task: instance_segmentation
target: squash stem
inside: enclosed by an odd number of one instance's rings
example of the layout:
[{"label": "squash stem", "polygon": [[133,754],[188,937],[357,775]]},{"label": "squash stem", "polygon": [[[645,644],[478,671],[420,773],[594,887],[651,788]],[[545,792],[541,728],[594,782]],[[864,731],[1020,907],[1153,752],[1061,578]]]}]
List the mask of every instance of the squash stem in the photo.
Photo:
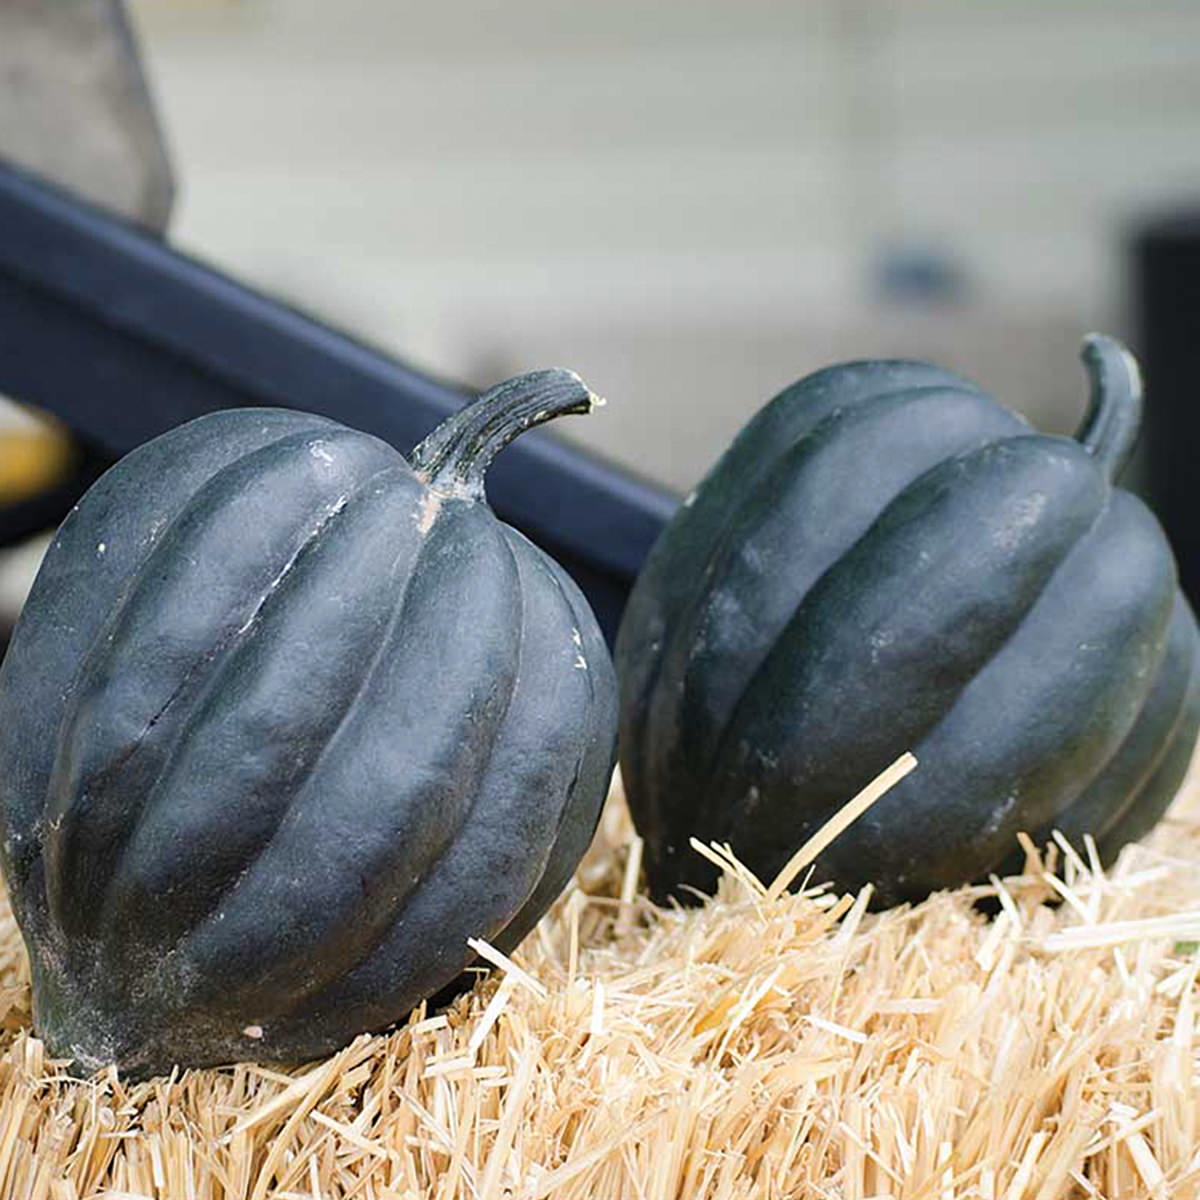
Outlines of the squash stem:
[{"label": "squash stem", "polygon": [[1081,356],[1089,376],[1090,394],[1088,409],[1075,437],[1095,458],[1111,482],[1118,477],[1130,458],[1140,429],[1143,408],[1141,376],[1136,360],[1128,349],[1114,338],[1094,333],[1084,339]]},{"label": "squash stem", "polygon": [[517,436],[536,426],[565,414],[586,414],[604,402],[592,393],[576,373],[560,367],[525,373],[498,384],[438,426],[409,456],[413,469],[430,486],[465,498],[480,499],[484,496],[484,476],[495,456]]}]

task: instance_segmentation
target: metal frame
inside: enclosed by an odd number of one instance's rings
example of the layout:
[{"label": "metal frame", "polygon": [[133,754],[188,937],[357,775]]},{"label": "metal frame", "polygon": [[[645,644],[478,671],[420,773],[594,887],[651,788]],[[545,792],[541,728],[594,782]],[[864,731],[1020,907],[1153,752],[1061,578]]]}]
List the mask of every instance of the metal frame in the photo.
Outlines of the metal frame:
[{"label": "metal frame", "polygon": [[[68,195],[0,160],[0,393],[51,412],[64,421],[93,452],[110,460],[180,423],[216,409],[253,405],[282,406],[318,413],[376,435],[405,452],[471,395],[465,388],[430,377],[169,247],[164,241]],[[677,503],[674,496],[556,438],[535,431],[508,448],[488,474],[488,498],[497,513],[556,556],[580,582],[610,637],[640,564]],[[0,514],[0,544],[18,530]]]}]

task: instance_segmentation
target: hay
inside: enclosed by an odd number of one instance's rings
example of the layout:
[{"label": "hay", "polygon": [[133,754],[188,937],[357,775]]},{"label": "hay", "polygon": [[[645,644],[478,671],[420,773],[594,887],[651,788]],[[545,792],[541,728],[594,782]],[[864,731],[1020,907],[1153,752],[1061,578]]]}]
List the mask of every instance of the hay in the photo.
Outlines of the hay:
[{"label": "hay", "polygon": [[[866,897],[772,893],[732,862],[715,902],[690,911],[653,909],[636,891],[640,849],[617,794],[575,884],[511,961],[482,944],[497,968],[444,1014],[417,1013],[391,1036],[362,1037],[333,1058],[287,1073],[248,1064],[127,1086],[110,1073],[85,1082],[67,1078],[30,1033],[26,964],[8,911],[0,924],[0,1196],[60,1200],[88,1197],[273,1198],[640,1200],[775,1197],[1049,1200],[1054,1197],[1186,1197],[1200,1194],[1200,1100],[1196,1086],[1196,982],[1200,967],[1200,816],[1182,801],[1147,845],[1129,848],[1107,878],[1063,846],[1056,874],[1032,854],[1023,876],[878,915],[866,912]],[[1002,915],[989,923],[971,904],[985,892],[999,899]]]}]

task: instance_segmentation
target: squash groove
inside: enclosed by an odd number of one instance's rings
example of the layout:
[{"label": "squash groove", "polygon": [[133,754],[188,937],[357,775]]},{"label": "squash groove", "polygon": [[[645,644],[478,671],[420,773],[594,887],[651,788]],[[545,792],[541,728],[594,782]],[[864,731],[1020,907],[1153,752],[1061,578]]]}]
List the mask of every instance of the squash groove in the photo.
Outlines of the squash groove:
[{"label": "squash groove", "polygon": [[[886,507],[925,472],[949,455],[977,448],[1022,427],[1013,417],[973,394],[933,387],[919,389],[910,396],[887,393],[832,411],[777,457],[771,470],[764,472],[715,539],[691,604],[679,611],[658,655],[669,689],[653,684],[647,703],[645,742],[677,760],[669,764],[658,757],[649,768],[651,779],[704,780],[717,756],[732,715],[770,649],[822,576],[864,535]],[[850,471],[861,471],[863,462],[872,462],[872,473],[849,497],[836,483]],[[901,436],[915,419],[927,422],[930,436],[916,444],[904,444]],[[772,585],[773,564],[795,557],[787,589]]]},{"label": "squash groove", "polygon": [[[1097,840],[1102,861],[1111,863],[1126,842],[1140,838],[1152,828],[1165,813],[1184,779],[1192,759],[1200,726],[1200,669],[1194,664],[1181,716],[1165,753],[1149,778],[1119,818],[1109,825]],[[1200,638],[1193,636],[1191,647],[1195,663],[1200,663]]]},{"label": "squash groove", "polygon": [[[363,957],[414,891],[442,848],[460,835],[510,698],[516,657],[512,634],[521,596],[515,580],[501,571],[508,554],[494,523],[475,506],[450,501],[423,542],[424,570],[412,574],[380,669],[365,680],[354,710],[301,788],[294,790],[278,829],[213,915],[191,931],[178,951],[185,973],[197,980],[188,993],[194,1001],[230,1007],[254,1004],[256,1019],[274,1016],[266,997],[285,996],[287,1004]],[[474,554],[458,561],[451,577],[435,573],[430,562],[466,537],[460,523],[471,523]],[[430,631],[442,628],[439,671],[430,672]],[[392,758],[404,759],[405,787],[395,789]],[[324,868],[316,874],[301,867],[319,846]],[[395,747],[382,745],[381,713],[387,713]],[[238,985],[230,986],[223,971],[238,963]],[[334,778],[343,781],[336,802],[330,798]],[[370,881],[365,895],[355,880],[360,872]],[[347,928],[344,915],[352,905],[356,920]],[[492,582],[491,594],[479,595],[485,579]],[[285,992],[278,984],[283,975],[292,981]]]},{"label": "squash groove", "polygon": [[[307,432],[281,439],[222,468],[201,487],[139,567],[128,591],[100,632],[86,660],[60,728],[57,760],[48,781],[46,854],[48,901],[52,917],[65,931],[89,931],[99,918],[108,872],[202,692],[207,672],[235,643],[268,586],[303,545],[310,531],[339,499],[361,461],[371,469],[389,449],[348,431],[342,436],[321,432],[322,439],[339,442],[345,458],[341,475],[293,472],[291,461],[315,439]],[[260,521],[251,546],[237,554],[244,523],[238,516],[268,492],[277,501],[276,516]],[[295,505],[301,505],[302,520],[296,521]]]},{"label": "squash groove", "polygon": [[[177,944],[185,932],[210,914],[268,844],[285,812],[288,798],[300,791],[356,702],[387,639],[373,635],[397,604],[388,600],[395,569],[388,569],[379,527],[398,526],[416,503],[415,487],[410,495],[400,486],[403,467],[389,467],[365,480],[342,505],[337,538],[307,542],[304,554],[259,608],[263,624],[242,633],[210,677],[144,803],[142,814],[114,869],[101,923],[133,921],[146,903],[157,903],[161,949]],[[374,619],[344,624],[332,632],[312,629],[310,616],[331,572],[346,579],[360,616],[368,603],[378,609]],[[283,739],[275,732],[275,695],[295,696]],[[223,826],[219,839],[204,836],[216,820]],[[298,652],[294,645],[313,642],[322,639],[309,653]],[[380,565],[366,569],[363,558]]]},{"label": "squash groove", "polygon": [[[857,362],[819,371],[783,391],[755,414],[712,468],[701,485],[686,498],[671,521],[671,537],[661,537],[650,552],[631,596],[617,637],[622,714],[647,712],[663,669],[663,639],[693,597],[699,572],[726,526],[730,513],[773,465],[779,452],[793,445],[833,412],[851,408],[876,394],[884,396],[933,388],[978,393],[974,386],[932,365],[896,360]],[[644,780],[650,788],[657,773],[641,759],[652,741],[630,730],[621,734],[627,773]],[[645,819],[652,827],[658,802],[648,790],[645,799]]]},{"label": "squash groove", "polygon": [[[502,947],[522,938],[566,882],[587,845],[599,816],[603,792],[597,781],[611,772],[612,737],[602,732],[616,721],[613,703],[584,709],[570,694],[584,683],[591,697],[596,683],[579,671],[549,670],[545,647],[556,639],[573,650],[569,629],[581,627],[599,640],[593,621],[582,620],[588,611],[567,606],[567,581],[546,557],[513,530],[503,531],[523,580],[521,591],[526,600],[524,645],[533,655],[527,670],[520,670],[506,719],[526,732],[499,738],[502,748],[479,787],[471,820],[423,876],[422,885],[409,895],[397,919],[360,963],[323,989],[306,995],[292,1014],[319,1022],[326,1013],[353,1014],[361,1028],[379,1021],[383,1006],[369,998],[384,978],[409,987],[404,965],[412,959],[412,947],[438,938],[449,943],[480,935]],[[467,898],[448,907],[443,899],[446,883],[465,874],[488,880],[504,899],[495,909],[517,909],[510,922],[481,922],[479,911]],[[464,966],[447,953],[439,966],[438,988],[452,983]],[[546,829],[555,828],[543,851],[532,855],[522,849],[534,828]],[[562,766],[589,756],[601,760],[601,770],[581,777],[576,764],[565,774]],[[555,751],[538,762],[528,751],[530,740],[543,741]],[[597,669],[607,672],[609,695],[616,689],[601,638]],[[549,571],[553,589],[532,585]],[[595,714],[586,723],[569,714]],[[564,832],[573,831],[570,845],[564,846]],[[404,1004],[412,1003],[411,992],[403,992]],[[572,819],[583,802],[582,819]],[[539,730],[533,722],[550,726]]]},{"label": "squash groove", "polygon": [[[113,609],[123,603],[143,561],[191,498],[190,488],[199,488],[225,465],[300,428],[331,426],[324,418],[273,410],[252,427],[240,426],[236,436],[221,437],[219,445],[194,429],[178,431],[178,455],[168,460],[162,446],[150,442],[138,448],[100,478],[90,489],[88,511],[81,519],[79,505],[67,517],[48,549],[34,592],[37,598],[13,638],[19,650],[0,663],[0,729],[17,727],[22,710],[54,702],[65,713],[90,652]],[[58,745],[60,720],[35,738],[0,743],[0,777],[7,782],[8,794],[0,812],[6,869],[14,880],[30,882],[29,889],[14,889],[13,901],[28,922],[42,922],[48,909],[41,859],[47,794],[36,782],[49,768]],[[107,546],[104,555],[97,556],[94,529],[108,525],[129,475],[139,474],[138,487],[143,504],[134,520],[126,519],[127,537]],[[19,646],[52,636],[64,652],[52,661],[21,654]],[[84,576],[91,603],[81,608],[71,600]],[[225,427],[224,413],[202,419]]]},{"label": "squash groove", "polygon": [[[831,566],[806,595],[743,696],[716,757],[723,764],[700,810],[702,821],[731,820],[751,787],[761,796],[796,791],[807,797],[803,811],[792,813],[798,827],[808,829],[902,753],[917,744],[950,710],[961,691],[1007,644],[1105,502],[1104,492],[1081,451],[1047,462],[1045,451],[1025,436],[992,443],[945,460],[903,490],[854,545]],[[1058,488],[1054,503],[1027,514],[1025,495]],[[961,521],[977,530],[969,547],[952,535]],[[868,570],[876,584],[869,591],[858,584]],[[743,843],[757,848],[759,840],[748,830]]]},{"label": "squash groove", "polygon": [[[1177,738],[1186,735],[1189,690],[1195,673],[1194,622],[1185,600],[1177,592],[1165,643],[1147,694],[1125,738],[1073,801],[1037,828],[1029,830],[1036,843],[1045,844],[1055,828],[1079,849],[1084,846],[1084,834],[1091,834],[1099,843],[1136,804],[1138,797],[1167,758]],[[1021,867],[1016,852],[1008,860],[1008,866]]]},{"label": "squash groove", "polygon": [[606,647],[588,617],[587,601],[569,576],[550,559],[531,553],[531,546],[514,530],[508,539],[525,547],[525,554],[540,570],[548,573],[570,621],[571,637],[569,655],[574,649],[587,665],[581,669],[573,663],[574,676],[582,676],[589,698],[588,719],[578,735],[578,748],[566,790],[567,798],[555,820],[554,835],[531,895],[506,927],[496,935],[496,943],[501,950],[511,950],[529,933],[549,904],[563,891],[591,842],[601,814],[603,802],[585,804],[581,819],[569,821],[573,798],[599,795],[598,782],[611,776],[613,761],[606,754],[607,745],[603,730],[616,722],[615,696],[616,682]]}]

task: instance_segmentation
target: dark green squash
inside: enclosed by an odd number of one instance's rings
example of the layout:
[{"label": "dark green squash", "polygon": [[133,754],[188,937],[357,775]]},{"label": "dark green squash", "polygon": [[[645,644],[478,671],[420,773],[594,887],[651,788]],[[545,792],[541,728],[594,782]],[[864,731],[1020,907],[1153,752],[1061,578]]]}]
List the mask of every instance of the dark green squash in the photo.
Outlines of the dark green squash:
[{"label": "dark green squash", "polygon": [[112,1062],[135,1074],[242,1059],[304,1060],[393,1022],[455,978],[472,959],[471,935],[513,948],[563,888],[592,836],[615,756],[616,685],[606,647],[583,596],[558,565],[488,510],[482,476],[495,454],[522,430],[565,413],[588,412],[593,398],[572,373],[548,370],[504,383],[438,428],[407,462],[382,441],[309,414],[269,409],[218,412],[178,428],[130,453],[94,485],[56,534],[0,672],[0,791],[4,874],[32,962],[35,1025],[51,1051],[89,1068]]},{"label": "dark green squash", "polygon": [[855,362],[820,371],[781,393],[750,422],[661,535],[635,588],[619,633],[615,658],[621,686],[620,762],[656,897],[714,888],[716,868],[689,847],[689,837],[726,842],[765,882],[850,797],[905,751],[914,751],[920,766],[845,831],[817,861],[814,877],[852,890],[872,881],[878,905],[916,899],[1010,865],[1021,829],[1043,840],[1056,827],[1076,841],[1091,832],[1105,861],[1158,820],[1182,780],[1200,724],[1200,676],[1196,622],[1177,586],[1173,558],[1156,521],[1137,499],[1112,485],[1129,455],[1140,419],[1140,387],[1135,361],[1113,340],[1093,335],[1083,350],[1092,385],[1091,407],[1076,440],[1040,435],[970,384],[928,364],[899,361]]}]

